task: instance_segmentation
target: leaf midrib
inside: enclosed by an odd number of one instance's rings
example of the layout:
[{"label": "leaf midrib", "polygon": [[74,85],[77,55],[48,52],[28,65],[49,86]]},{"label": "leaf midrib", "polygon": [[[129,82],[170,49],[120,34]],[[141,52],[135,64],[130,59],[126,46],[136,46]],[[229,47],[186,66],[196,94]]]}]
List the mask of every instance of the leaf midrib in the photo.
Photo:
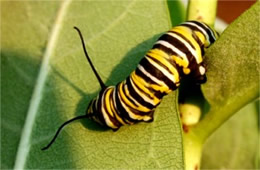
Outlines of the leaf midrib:
[{"label": "leaf midrib", "polygon": [[30,148],[30,139],[32,132],[32,130],[35,120],[39,106],[42,97],[42,93],[47,76],[50,68],[49,66],[49,62],[53,52],[54,52],[55,47],[62,25],[63,19],[66,14],[68,7],[71,2],[71,0],[67,0],[62,2],[60,7],[57,13],[57,15],[52,27],[49,38],[48,38],[46,50],[44,52],[43,59],[38,76],[32,95],[27,114],[23,129],[21,135],[20,143],[19,143],[17,152],[15,160],[14,169],[24,169],[24,168],[26,161]]}]

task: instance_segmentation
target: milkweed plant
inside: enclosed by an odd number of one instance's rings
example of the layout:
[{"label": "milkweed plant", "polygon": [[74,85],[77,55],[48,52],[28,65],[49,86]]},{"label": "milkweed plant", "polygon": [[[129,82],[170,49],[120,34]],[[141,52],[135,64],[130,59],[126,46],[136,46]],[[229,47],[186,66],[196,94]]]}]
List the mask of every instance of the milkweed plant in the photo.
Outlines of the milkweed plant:
[{"label": "milkweed plant", "polygon": [[[54,1],[1,1],[1,169],[128,169],[218,169],[222,168],[233,169],[259,169],[259,64],[260,44],[259,13],[260,5],[258,1],[236,19],[229,26],[216,17],[217,0],[191,0],[186,4],[179,0],[139,1],[134,0],[124,1],[109,0],[105,1],[78,1],[74,0]],[[92,120],[86,119],[74,122],[61,131],[53,146],[45,151],[40,150],[51,139],[62,122],[84,114],[90,101],[98,95],[100,87],[82,51],[82,46],[73,27],[79,27],[84,37],[88,53],[100,76],[106,85],[115,85],[123,80],[134,70],[141,59],[163,33],[186,20],[195,20],[205,23],[218,32],[219,38],[205,52],[204,60],[207,79],[206,84],[196,85],[186,78],[182,81],[179,89],[164,97],[155,112],[153,123],[140,123],[130,126],[123,126],[115,132],[99,125]]]}]

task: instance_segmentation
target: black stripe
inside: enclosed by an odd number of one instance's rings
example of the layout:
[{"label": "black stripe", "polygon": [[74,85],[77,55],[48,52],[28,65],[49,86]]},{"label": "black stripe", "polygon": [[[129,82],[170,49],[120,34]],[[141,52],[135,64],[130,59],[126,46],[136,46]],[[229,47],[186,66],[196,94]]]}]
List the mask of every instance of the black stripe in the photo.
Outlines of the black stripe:
[{"label": "black stripe", "polygon": [[146,107],[147,107],[147,108],[152,110],[152,109],[156,107],[152,105],[153,104],[148,103],[145,101],[144,100],[135,90],[132,86],[132,85],[130,81],[130,77],[129,76],[126,80],[126,82],[130,95],[142,105]]},{"label": "black stripe", "polygon": [[180,25],[187,27],[191,29],[191,31],[197,31],[201,33],[204,37],[206,39],[207,39],[206,35],[199,29],[195,26],[191,25],[190,26],[187,22]]},{"label": "black stripe", "polygon": [[140,63],[139,64],[145,68],[145,70],[158,79],[164,82],[169,88],[173,90],[174,89],[176,88],[175,84],[167,77],[159,70],[151,64],[150,63],[145,57],[140,61]]},{"label": "black stripe", "polygon": [[[134,108],[129,105],[123,100],[121,100],[128,108],[129,109],[133,112],[131,113],[135,113],[133,114],[142,116],[146,115],[149,115],[151,111],[145,112],[139,110]],[[127,98],[128,98],[130,97],[126,95],[125,91],[124,92],[124,87],[123,89],[125,96],[127,96]]]},{"label": "black stripe", "polygon": [[169,32],[177,35],[187,42],[195,51],[196,49],[190,41],[190,40],[186,38],[186,37],[179,33],[175,31],[169,31]]},{"label": "black stripe", "polygon": [[125,122],[127,123],[127,121],[134,123],[138,122],[139,121],[131,118],[130,117],[128,113],[124,108],[121,103],[122,102],[119,98],[119,94],[120,95],[118,87],[120,83],[118,83],[115,90],[116,90],[116,94],[115,96],[116,102],[115,100],[117,108],[118,112],[117,112],[124,121]]},{"label": "black stripe", "polygon": [[[136,102],[132,100],[129,96],[130,95],[127,95],[126,91],[124,85],[125,87],[125,83],[122,88],[123,92],[126,97],[131,103],[137,107],[139,106],[135,103]],[[125,103],[125,102],[124,101],[124,103]]]},{"label": "black stripe", "polygon": [[150,56],[151,55],[146,54],[147,57],[152,60],[156,63],[162,67],[166,70],[169,71],[167,72],[173,76],[169,68],[162,63],[160,62],[162,61],[159,61]]},{"label": "black stripe", "polygon": [[94,114],[96,118],[97,117],[102,124],[107,125],[102,114],[101,107],[102,106],[101,103],[101,96],[102,96],[105,89],[103,89],[103,91],[102,89],[98,95],[98,96],[97,100],[94,102],[93,111]]},{"label": "black stripe", "polygon": [[161,85],[158,84],[149,77],[146,75],[137,67],[135,71],[136,75],[137,75],[143,78],[147,83],[151,84],[155,84],[159,86]]},{"label": "black stripe", "polygon": [[195,61],[196,62],[195,56],[193,56],[189,49],[188,49],[184,43],[183,43],[178,39],[167,34],[163,34],[165,35],[161,36],[159,40],[161,40],[166,41],[172,45],[176,48],[183,52],[187,57],[189,62],[190,61],[192,64]]},{"label": "black stripe", "polygon": [[[137,75],[143,78],[144,80],[145,81],[149,84],[154,84],[159,86],[161,85],[159,85],[147,76],[140,70],[139,69],[138,67],[135,71]],[[150,90],[153,94],[154,93],[155,96],[160,99],[167,94],[165,93],[163,93],[159,91],[157,91],[150,86],[149,88],[148,86],[149,92]]]},{"label": "black stripe", "polygon": [[[150,57],[148,58],[152,60],[162,67],[168,71],[170,75],[174,78],[174,76],[169,69],[169,68],[159,61],[153,58],[149,55],[147,53],[147,57]],[[170,62],[168,59],[167,61],[172,65],[174,65],[172,66],[176,68],[176,63],[174,62]],[[174,90],[177,89],[176,84],[175,86],[176,88],[174,88]],[[174,61],[173,59],[172,61]]]},{"label": "black stripe", "polygon": [[[137,85],[133,79],[132,80],[133,84],[137,87],[136,88],[144,94],[146,95],[144,96],[146,96],[152,100],[154,100],[151,96],[144,91],[142,90],[144,89],[142,89]],[[157,104],[153,107],[155,107],[159,104]],[[130,79],[131,79],[131,78],[130,77]]]},{"label": "black stripe", "polygon": [[[174,51],[167,47],[163,45],[159,44],[155,44],[152,49],[157,49],[161,50],[170,56],[174,56],[173,55],[179,58],[181,58],[181,57],[177,55],[178,54],[174,52]],[[170,59],[172,60],[166,59],[176,68],[178,69],[176,70],[181,70],[181,67],[180,69],[179,64],[178,66],[172,58]]]},{"label": "black stripe", "polygon": [[167,54],[171,56],[172,55],[178,56],[177,55],[177,54],[169,48],[164,46],[160,44],[154,44],[153,48],[151,49],[158,49],[163,51]]},{"label": "black stripe", "polygon": [[[122,118],[122,115],[121,115],[119,110],[118,109],[116,105],[116,101],[117,91],[115,90],[117,90],[115,86],[113,93],[111,97],[112,103],[114,107],[116,113],[122,120],[125,124],[129,124],[124,120],[126,119]],[[113,97],[113,95],[114,97],[114,93],[116,93],[115,97],[115,101]]]},{"label": "black stripe", "polygon": [[132,81],[132,82],[138,90],[142,92],[144,95],[152,100],[154,99],[142,89],[138,86],[134,80],[130,77],[130,78]]},{"label": "black stripe", "polygon": [[199,38],[194,32],[195,31],[192,31],[192,35],[193,39],[197,42],[200,47],[201,51],[201,55],[204,56],[205,52],[204,47],[204,45]]},{"label": "black stripe", "polygon": [[174,52],[169,48],[164,46],[160,44],[155,44],[153,48],[154,49],[158,49],[163,51],[169,55],[170,57],[170,59],[166,58],[165,59],[175,68],[176,68],[178,73],[181,73],[182,69],[177,63],[176,65],[176,63],[173,59],[172,55],[176,56],[177,57],[182,58],[180,57]]},{"label": "black stripe", "polygon": [[171,64],[172,65],[174,65],[172,66],[176,68],[178,73],[179,73],[179,79],[181,76],[181,74],[183,70],[182,66],[181,68],[178,64],[176,64],[175,60],[171,57],[171,58],[166,60]]},{"label": "black stripe", "polygon": [[[121,126],[121,123],[117,121],[115,117],[112,117],[109,113],[108,109],[106,108],[108,107],[105,101],[105,96],[107,95],[107,91],[106,91],[102,94],[104,95],[103,99],[104,103],[103,101],[104,105],[103,104],[104,108],[105,112],[106,110],[107,115],[112,123],[116,126],[119,127]],[[109,100],[111,100],[111,96],[112,97],[110,93]]]},{"label": "black stripe", "polygon": [[207,34],[209,37],[210,44],[212,44],[215,40],[216,39],[212,36],[211,32],[214,34],[210,27],[209,26],[205,26],[206,24],[205,25],[200,23],[201,22],[195,21],[188,21],[195,24],[199,26],[207,32]]}]

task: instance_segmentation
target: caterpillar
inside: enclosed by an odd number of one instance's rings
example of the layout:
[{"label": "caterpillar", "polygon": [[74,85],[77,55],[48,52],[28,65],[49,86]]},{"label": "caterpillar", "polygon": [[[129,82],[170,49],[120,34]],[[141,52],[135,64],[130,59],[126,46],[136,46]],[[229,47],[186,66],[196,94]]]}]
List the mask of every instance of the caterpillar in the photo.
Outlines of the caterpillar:
[{"label": "caterpillar", "polygon": [[173,28],[161,36],[153,46],[140,61],[137,67],[126,79],[114,86],[106,86],[98,74],[89,57],[86,49],[83,37],[80,30],[76,27],[74,27],[78,33],[82,43],[84,53],[101,87],[101,90],[96,98],[92,99],[84,115],[76,117],[67,121],[60,126],[52,140],[46,147],[42,148],[42,150],[48,149],[52,144],[64,126],[78,119],[89,118],[102,125],[110,128],[115,131],[119,129],[123,125],[129,124],[130,125],[141,121],[148,122],[152,122],[155,109],[160,103],[163,97],[179,87],[181,78],[188,76],[192,78],[196,83],[201,84],[206,82],[206,68],[203,62],[204,50],[214,43],[218,36],[217,32],[204,23],[196,21],[187,21]]}]

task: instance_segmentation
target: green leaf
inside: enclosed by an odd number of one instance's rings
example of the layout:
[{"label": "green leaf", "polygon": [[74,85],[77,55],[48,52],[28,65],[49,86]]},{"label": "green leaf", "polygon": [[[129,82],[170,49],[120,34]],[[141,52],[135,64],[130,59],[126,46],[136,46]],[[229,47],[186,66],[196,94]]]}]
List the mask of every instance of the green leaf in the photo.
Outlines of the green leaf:
[{"label": "green leaf", "polygon": [[36,2],[32,3],[20,1],[1,1],[1,169],[9,169],[13,168],[17,151],[29,104],[37,76],[42,57],[42,52],[45,46],[51,25],[52,25],[59,3],[55,2],[44,3],[40,2]]},{"label": "green leaf", "polygon": [[260,3],[258,2],[243,14],[228,27],[220,37],[206,53],[206,61],[208,69],[207,75],[208,79],[207,83],[201,87],[205,97],[209,103],[210,107],[209,111],[198,125],[193,130],[203,141],[221,125],[226,120],[244,106],[259,97],[259,58],[260,48],[259,11]]},{"label": "green leaf", "polygon": [[186,10],[183,3],[181,1],[175,0],[167,0],[168,9],[170,17],[169,19],[170,19],[172,26],[172,27],[177,25],[180,24],[180,23],[185,21]]},{"label": "green leaf", "polygon": [[[181,128],[176,109],[176,94],[172,93],[164,99],[155,114],[155,119],[153,123],[141,123],[131,126],[124,126],[116,132],[102,128],[91,120],[83,120],[66,127],[49,150],[45,151],[39,150],[50,141],[59,126],[65,121],[73,117],[84,114],[89,101],[99,92],[99,85],[84,56],[79,38],[73,26],[79,27],[84,35],[89,55],[105,83],[112,86],[126,78],[135,67],[145,53],[152,45],[162,32],[167,31],[170,27],[166,3],[162,1],[119,1],[90,1],[38,2],[28,1],[26,2],[3,2],[4,14],[1,19],[5,24],[1,26],[6,33],[1,48],[3,56],[1,62],[5,69],[2,74],[3,85],[2,90],[6,90],[4,100],[6,104],[1,113],[2,120],[1,125],[2,130],[1,143],[5,148],[1,150],[1,168],[56,168],[90,168],[94,169],[115,168],[171,168],[180,169],[184,167]],[[17,25],[21,27],[21,32],[14,34]],[[28,83],[21,73],[33,80]],[[20,42],[25,45],[23,50],[19,50]],[[42,55],[41,67],[38,74],[40,60]],[[17,105],[11,101],[22,102]],[[5,124],[10,119],[14,121]],[[8,135],[15,132],[15,136]],[[19,92],[25,95],[20,97]],[[16,84],[19,79],[21,84]],[[25,68],[23,72],[18,71]],[[9,142],[15,139],[14,143]],[[20,98],[15,98],[16,94]],[[14,130],[18,127],[19,131]],[[9,96],[12,91],[13,95]]]},{"label": "green leaf", "polygon": [[[207,113],[202,116],[202,120],[194,126],[189,128],[188,132],[184,134],[184,143],[186,167],[192,169],[200,167],[200,158],[203,144],[209,136],[223,124],[229,118],[239,110],[252,101],[259,97],[259,62],[258,60],[260,51],[259,22],[259,9],[260,3],[258,2],[253,6],[228,27],[216,42],[206,51],[205,62],[207,66],[207,74],[208,80],[206,84],[202,85],[202,89],[204,96],[208,102],[208,105],[203,110]],[[216,157],[214,158],[217,160],[220,158]]]},{"label": "green leaf", "polygon": [[207,141],[205,144],[203,153],[202,158],[202,168],[205,169],[255,169],[255,161],[257,154],[260,151],[257,149],[259,144],[258,137],[258,116],[258,112],[259,102],[248,105],[242,109],[233,116],[227,121],[218,129],[213,134]]}]

